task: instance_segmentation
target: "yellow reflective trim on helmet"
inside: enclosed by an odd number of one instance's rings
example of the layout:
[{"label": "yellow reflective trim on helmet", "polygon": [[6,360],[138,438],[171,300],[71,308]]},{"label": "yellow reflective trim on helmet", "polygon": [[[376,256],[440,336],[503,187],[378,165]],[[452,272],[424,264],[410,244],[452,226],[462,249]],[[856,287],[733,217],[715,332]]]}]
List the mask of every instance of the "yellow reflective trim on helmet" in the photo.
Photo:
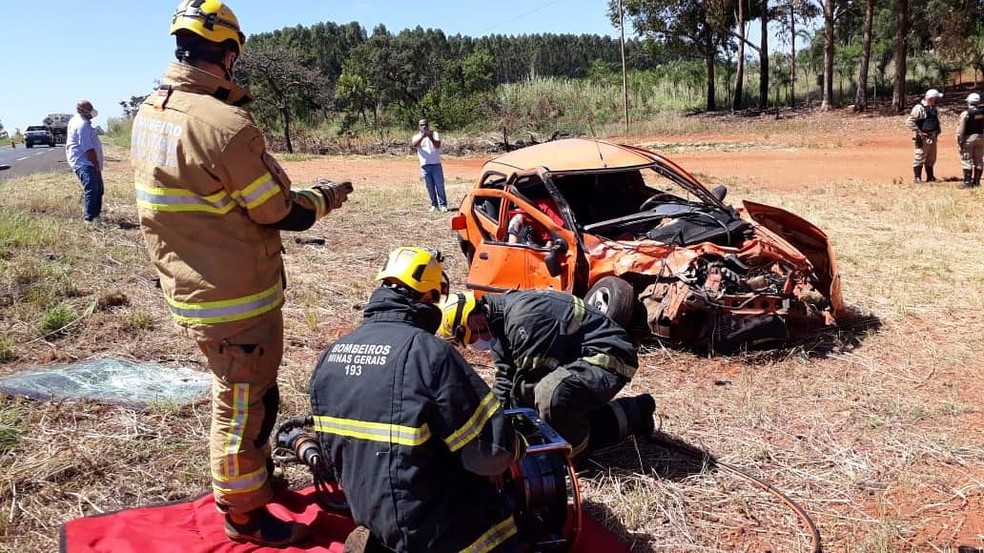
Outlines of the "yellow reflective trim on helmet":
[{"label": "yellow reflective trim on helmet", "polygon": [[462,448],[478,436],[486,424],[501,406],[493,393],[489,392],[482,401],[469,419],[457,430],[444,440],[451,452],[455,452]]},{"label": "yellow reflective trim on helmet", "polygon": [[430,439],[431,431],[426,423],[419,427],[414,427],[391,424],[325,416],[314,415],[314,431],[330,434],[377,442],[396,444],[413,447],[422,445]]}]

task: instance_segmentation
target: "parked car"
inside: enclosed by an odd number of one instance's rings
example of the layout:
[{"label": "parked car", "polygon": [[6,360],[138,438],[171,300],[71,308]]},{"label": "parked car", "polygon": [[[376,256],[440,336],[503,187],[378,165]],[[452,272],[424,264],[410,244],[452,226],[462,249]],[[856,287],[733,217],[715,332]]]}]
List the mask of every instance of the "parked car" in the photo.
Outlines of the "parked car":
[{"label": "parked car", "polygon": [[728,353],[747,346],[787,341],[790,337],[834,323],[845,314],[834,255],[824,231],[786,210],[746,200],[739,209],[723,202],[728,190],[723,185],[710,190],[689,173],[660,154],[636,147],[577,137],[544,143],[504,154],[485,163],[475,187],[463,199],[451,224],[469,264],[466,285],[477,293],[546,288],[562,290],[584,298],[628,329],[718,353]]},{"label": "parked car", "polygon": [[25,136],[24,138],[26,147],[31,148],[35,145],[42,144],[53,148],[56,145],[54,136],[48,128],[44,126],[28,126],[25,132]]}]

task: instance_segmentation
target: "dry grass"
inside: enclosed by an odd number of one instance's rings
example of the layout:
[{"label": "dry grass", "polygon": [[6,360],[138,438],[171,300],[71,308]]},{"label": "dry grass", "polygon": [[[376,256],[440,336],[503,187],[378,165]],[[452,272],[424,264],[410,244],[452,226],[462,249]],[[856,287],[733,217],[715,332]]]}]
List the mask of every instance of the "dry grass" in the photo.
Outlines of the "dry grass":
[{"label": "dry grass", "polygon": [[[984,489],[982,332],[984,210],[981,193],[878,182],[828,182],[824,186],[779,194],[730,182],[733,201],[743,197],[785,206],[828,230],[838,254],[846,299],[880,319],[880,326],[847,327],[791,348],[710,359],[649,344],[642,351],[642,370],[624,393],[652,392],[657,398],[663,431],[774,485],[805,508],[818,525],[826,550],[877,553],[893,551],[956,551],[957,544],[984,546]],[[107,169],[106,229],[90,229],[78,221],[78,186],[72,173],[33,176],[5,183],[0,209],[0,375],[45,363],[112,356],[205,368],[195,344],[174,335],[139,233],[126,164],[118,162]],[[73,517],[196,496],[207,490],[207,401],[179,408],[160,404],[144,412],[96,404],[44,403],[0,398],[0,551],[55,551],[59,525]],[[597,458],[596,467],[581,479],[588,510],[638,551],[808,551],[810,543],[805,528],[786,505],[749,482],[692,459],[664,442],[632,441]],[[402,244],[438,245],[447,255],[452,282],[462,283],[465,267],[444,216],[422,213],[422,189],[414,175],[360,185],[348,205],[303,235],[325,237],[326,246],[303,245],[285,232],[289,286],[285,310],[287,347],[281,377],[283,417],[307,412],[307,385],[315,358],[330,341],[358,323],[375,274],[389,249]],[[60,306],[74,314],[68,327],[52,335],[41,330],[45,313]],[[468,183],[450,183],[449,197],[460,197]]]}]

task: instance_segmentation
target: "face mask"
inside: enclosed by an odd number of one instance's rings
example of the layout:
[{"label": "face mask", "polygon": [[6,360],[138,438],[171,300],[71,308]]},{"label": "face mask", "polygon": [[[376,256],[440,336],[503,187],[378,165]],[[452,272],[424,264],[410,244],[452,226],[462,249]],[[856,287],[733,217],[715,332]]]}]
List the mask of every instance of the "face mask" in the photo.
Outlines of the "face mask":
[{"label": "face mask", "polygon": [[497,341],[495,338],[488,339],[480,338],[474,342],[468,345],[468,348],[475,351],[484,352],[490,351],[496,345]]},{"label": "face mask", "polygon": [[97,109],[93,109],[90,113],[90,117],[94,119],[95,118],[98,116],[98,111]]}]

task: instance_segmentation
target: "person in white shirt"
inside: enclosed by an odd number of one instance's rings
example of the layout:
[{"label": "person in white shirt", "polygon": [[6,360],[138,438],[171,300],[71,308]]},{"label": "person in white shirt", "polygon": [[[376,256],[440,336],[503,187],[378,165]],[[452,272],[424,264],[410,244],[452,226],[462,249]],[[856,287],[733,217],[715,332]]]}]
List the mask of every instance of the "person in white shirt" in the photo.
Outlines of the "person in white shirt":
[{"label": "person in white shirt", "polygon": [[421,168],[421,174],[430,199],[430,211],[440,210],[442,212],[447,212],[447,202],[445,190],[443,169],[440,157],[441,139],[438,133],[430,129],[428,120],[424,118],[419,121],[419,132],[412,137],[410,144],[416,150]]},{"label": "person in white shirt", "polygon": [[76,114],[70,120],[67,128],[66,151],[67,161],[80,180],[83,190],[83,217],[86,222],[101,224],[101,213],[104,188],[102,173],[104,162],[103,152],[98,135],[90,122],[99,114],[89,100],[80,100],[76,107]]}]

